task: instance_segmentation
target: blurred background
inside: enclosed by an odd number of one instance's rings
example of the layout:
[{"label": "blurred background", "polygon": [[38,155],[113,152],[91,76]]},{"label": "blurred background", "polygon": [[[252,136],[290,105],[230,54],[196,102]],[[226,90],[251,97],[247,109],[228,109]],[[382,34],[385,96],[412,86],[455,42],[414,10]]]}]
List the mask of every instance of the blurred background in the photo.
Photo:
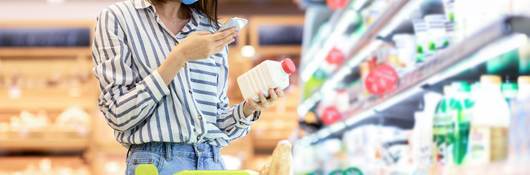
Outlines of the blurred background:
[{"label": "blurred background", "polygon": [[[330,174],[530,174],[530,117],[530,1],[526,0],[241,0],[219,0],[221,21],[235,16],[249,19],[249,24],[240,33],[239,40],[229,46],[230,82],[228,95],[233,105],[243,99],[235,80],[240,75],[265,60],[293,59],[298,68],[296,75],[291,76],[287,96],[263,113],[247,136],[232,143],[221,151],[228,169],[244,169],[259,170],[268,162],[277,143],[282,140],[289,140],[293,145],[292,162],[284,162],[284,166],[292,166],[295,174],[325,175]],[[96,16],[100,10],[117,1],[111,0],[0,0],[0,174],[19,175],[124,174],[126,149],[115,141],[112,131],[97,108],[98,85],[91,71],[92,67],[90,46]]]}]

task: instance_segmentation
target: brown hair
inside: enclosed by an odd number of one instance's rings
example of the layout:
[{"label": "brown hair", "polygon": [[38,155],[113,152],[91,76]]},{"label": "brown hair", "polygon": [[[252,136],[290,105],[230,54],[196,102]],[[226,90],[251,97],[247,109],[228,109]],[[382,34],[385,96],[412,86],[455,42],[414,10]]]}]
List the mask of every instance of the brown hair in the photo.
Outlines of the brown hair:
[{"label": "brown hair", "polygon": [[[219,23],[217,22],[218,18],[218,4],[217,0],[200,0],[190,5],[187,5],[182,3],[183,7],[188,7],[186,8],[182,8],[185,9],[186,16],[192,16],[190,8],[191,9],[195,10],[201,13],[206,16],[209,20],[210,24],[214,26],[217,30],[219,27]],[[173,0],[148,0],[153,4],[163,4],[169,1],[175,1]]]}]

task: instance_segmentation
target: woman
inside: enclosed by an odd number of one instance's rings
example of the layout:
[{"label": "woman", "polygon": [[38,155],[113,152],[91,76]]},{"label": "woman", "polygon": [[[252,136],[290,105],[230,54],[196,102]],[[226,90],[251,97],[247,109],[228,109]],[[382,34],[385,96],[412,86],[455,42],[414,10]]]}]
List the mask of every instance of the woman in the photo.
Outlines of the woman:
[{"label": "woman", "polygon": [[129,149],[127,161],[127,174],[133,174],[135,167],[141,164],[152,164],[158,168],[160,174],[173,174],[181,170],[206,169],[216,170],[225,169],[218,150],[234,139],[242,137],[248,133],[250,125],[259,118],[260,111],[283,95],[282,91],[275,89],[269,90],[270,98],[260,95],[260,102],[247,100],[229,108],[227,94],[228,72],[227,45],[232,42],[237,34],[235,28],[218,32],[217,13],[217,0],[130,0],[115,4],[102,11],[98,18],[93,48],[94,72],[100,84],[101,94],[99,100],[99,106],[107,122],[114,129],[115,139]]}]

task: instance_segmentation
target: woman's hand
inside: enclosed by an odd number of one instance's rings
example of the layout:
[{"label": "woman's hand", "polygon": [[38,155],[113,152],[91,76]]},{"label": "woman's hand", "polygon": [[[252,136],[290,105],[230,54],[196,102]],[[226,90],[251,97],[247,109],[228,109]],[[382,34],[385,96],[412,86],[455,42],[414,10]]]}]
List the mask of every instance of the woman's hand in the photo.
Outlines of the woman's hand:
[{"label": "woman's hand", "polygon": [[192,33],[188,36],[174,48],[170,54],[176,55],[180,55],[187,60],[185,61],[204,59],[212,55],[221,51],[230,43],[231,43],[236,36],[238,32],[234,29],[229,29],[221,32],[213,33],[205,32],[201,31]]},{"label": "woman's hand", "polygon": [[166,59],[160,66],[157,70],[166,84],[167,86],[173,80],[177,73],[184,65],[187,61],[191,60],[195,60],[204,59],[216,53],[221,51],[225,46],[232,42],[237,33],[235,29],[230,29],[212,34],[207,32],[195,32],[186,37],[182,42],[175,46]]},{"label": "woman's hand", "polygon": [[249,116],[255,112],[258,111],[262,111],[269,107],[272,103],[276,102],[278,99],[285,96],[283,91],[277,88],[271,89],[273,88],[269,89],[269,94],[270,98],[268,99],[265,97],[263,93],[259,93],[259,100],[260,101],[256,102],[253,100],[249,99],[245,100],[244,107],[243,111],[245,116]]}]

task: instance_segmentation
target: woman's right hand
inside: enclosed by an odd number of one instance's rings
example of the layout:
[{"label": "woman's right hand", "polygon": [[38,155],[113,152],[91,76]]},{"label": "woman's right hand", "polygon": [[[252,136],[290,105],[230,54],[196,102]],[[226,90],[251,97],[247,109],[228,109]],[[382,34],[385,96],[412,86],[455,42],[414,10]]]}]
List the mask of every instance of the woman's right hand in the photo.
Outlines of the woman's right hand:
[{"label": "woman's right hand", "polygon": [[190,60],[196,60],[208,58],[210,56],[221,51],[226,46],[232,42],[237,34],[236,29],[232,28],[224,31],[211,34],[212,33],[200,31],[192,33],[183,40],[183,41],[176,45],[172,52],[177,52],[173,54],[181,54],[185,59]]}]

